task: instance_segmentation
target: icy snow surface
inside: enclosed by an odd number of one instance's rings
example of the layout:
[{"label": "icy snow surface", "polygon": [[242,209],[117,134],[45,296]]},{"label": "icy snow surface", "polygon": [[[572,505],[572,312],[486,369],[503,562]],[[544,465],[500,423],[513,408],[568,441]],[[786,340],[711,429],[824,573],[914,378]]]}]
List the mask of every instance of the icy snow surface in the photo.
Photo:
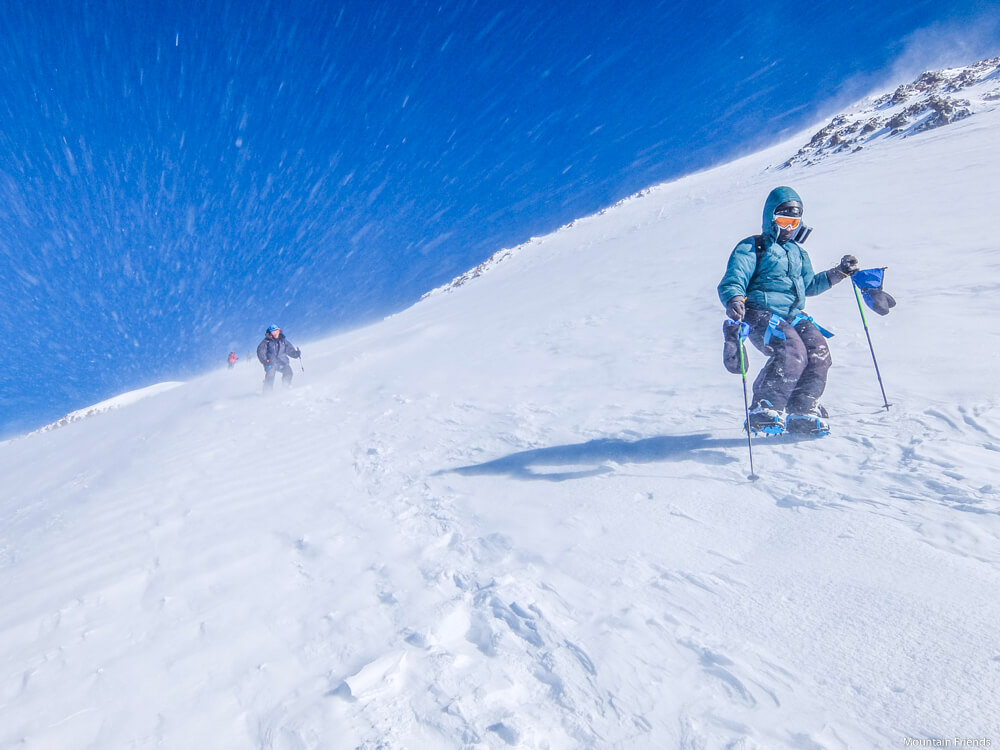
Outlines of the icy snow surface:
[{"label": "icy snow surface", "polygon": [[[848,158],[779,170],[802,140],[652,190],[533,242],[484,274],[376,325],[303,346],[293,389],[260,396],[260,368],[244,363],[53,431],[0,444],[0,748],[172,748],[300,750],[307,748],[897,748],[923,738],[1000,738],[1000,423],[998,408],[1000,264],[1000,111],[994,108],[943,128],[880,143]],[[828,393],[833,435],[816,441],[755,440],[752,449],[760,482],[749,483],[741,383],[721,366],[723,309],[714,292],[732,246],[759,229],[763,197],[777,184],[791,184],[804,196],[811,257],[820,270],[854,252],[865,267],[887,266],[886,287],[900,302],[889,316],[866,315],[892,409],[884,411],[856,301],[848,283],[811,300],[807,310],[836,334]]]}]

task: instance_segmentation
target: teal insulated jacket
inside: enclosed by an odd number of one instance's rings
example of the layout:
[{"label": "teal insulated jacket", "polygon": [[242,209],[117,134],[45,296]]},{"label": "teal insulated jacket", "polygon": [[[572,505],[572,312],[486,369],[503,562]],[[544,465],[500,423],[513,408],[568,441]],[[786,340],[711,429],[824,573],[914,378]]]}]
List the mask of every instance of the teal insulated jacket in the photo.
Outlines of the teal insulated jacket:
[{"label": "teal insulated jacket", "polygon": [[825,272],[815,274],[807,252],[793,240],[780,245],[777,240],[777,228],[773,221],[775,207],[787,201],[802,201],[791,187],[776,187],[767,197],[763,211],[762,231],[764,250],[758,266],[754,237],[745,238],[735,247],[730,256],[725,274],[718,286],[718,295],[724,305],[733,297],[744,296],[748,307],[764,309],[787,319],[804,310],[805,298],[827,291],[831,285]]}]

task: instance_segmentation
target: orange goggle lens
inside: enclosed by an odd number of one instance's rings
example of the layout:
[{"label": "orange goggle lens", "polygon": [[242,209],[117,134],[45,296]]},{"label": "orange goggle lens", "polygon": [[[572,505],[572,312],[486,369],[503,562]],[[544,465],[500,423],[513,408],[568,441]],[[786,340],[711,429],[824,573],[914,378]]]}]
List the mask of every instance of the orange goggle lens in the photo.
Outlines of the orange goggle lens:
[{"label": "orange goggle lens", "polygon": [[774,219],[775,224],[782,229],[797,229],[801,223],[801,219],[796,217],[775,216]]}]

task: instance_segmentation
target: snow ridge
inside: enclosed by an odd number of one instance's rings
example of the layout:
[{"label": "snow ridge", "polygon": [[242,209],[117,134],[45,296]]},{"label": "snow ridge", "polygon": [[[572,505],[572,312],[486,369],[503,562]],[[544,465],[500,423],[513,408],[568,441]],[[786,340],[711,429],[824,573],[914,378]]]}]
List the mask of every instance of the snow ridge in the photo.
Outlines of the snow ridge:
[{"label": "snow ridge", "polygon": [[48,432],[114,410],[124,407],[183,385],[183,382],[175,381],[167,381],[124,393],[88,407],[70,412],[58,420],[27,434],[32,435]]},{"label": "snow ridge", "polygon": [[[487,260],[453,279],[449,282],[434,289],[424,294],[421,299],[452,291],[479,277],[508,260],[515,257],[530,247],[542,244],[546,238],[534,238],[513,248],[504,248],[491,255]],[[650,194],[655,188],[645,188],[618,201],[611,206],[600,210],[593,216],[603,216],[610,210],[617,208],[634,200]],[[581,220],[574,220],[556,230],[553,235],[576,226]]]}]

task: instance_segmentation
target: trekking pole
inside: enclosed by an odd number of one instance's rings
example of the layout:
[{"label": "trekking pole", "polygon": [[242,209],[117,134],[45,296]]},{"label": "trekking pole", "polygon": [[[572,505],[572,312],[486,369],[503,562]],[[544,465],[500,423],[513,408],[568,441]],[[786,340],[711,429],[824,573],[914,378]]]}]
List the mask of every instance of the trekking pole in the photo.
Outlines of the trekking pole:
[{"label": "trekking pole", "polygon": [[299,354],[300,370],[302,372],[304,372],[304,366],[302,361],[302,357],[301,350],[299,350]]},{"label": "trekking pole", "polygon": [[759,477],[754,471],[752,449],[752,442],[749,421],[749,411],[746,376],[747,364],[744,355],[744,347],[743,343],[750,326],[742,321],[727,321],[727,324],[739,326],[737,333],[737,342],[739,350],[740,364],[745,410],[745,427],[747,434],[747,439],[750,468],[750,473],[747,478],[755,482]]},{"label": "trekking pole", "polygon": [[860,294],[857,285],[852,283],[859,311],[862,319],[876,374],[879,384],[884,403],[883,408],[888,410],[890,405],[887,399],[877,360],[875,355],[871,338],[864,311]]}]

